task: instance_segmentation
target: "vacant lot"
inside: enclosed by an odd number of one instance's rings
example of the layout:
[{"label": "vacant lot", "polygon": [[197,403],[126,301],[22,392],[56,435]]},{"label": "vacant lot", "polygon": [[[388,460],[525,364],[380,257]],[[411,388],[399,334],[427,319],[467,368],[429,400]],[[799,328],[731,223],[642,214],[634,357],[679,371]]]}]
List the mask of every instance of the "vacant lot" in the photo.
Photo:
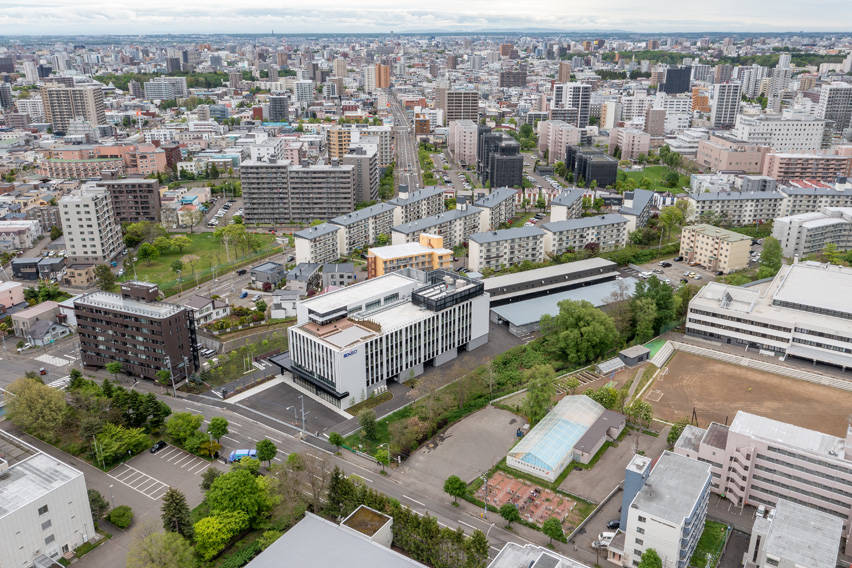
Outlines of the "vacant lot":
[{"label": "vacant lot", "polygon": [[691,185],[689,176],[684,175],[680,175],[680,181],[677,187],[673,188],[669,188],[661,183],[665,175],[672,170],[665,166],[648,166],[642,171],[627,171],[619,170],[619,180],[623,172],[629,179],[635,180],[637,186],[643,178],[648,178],[651,182],[650,190],[655,190],[668,191],[672,193],[680,193],[684,192],[683,187]]},{"label": "vacant lot", "polygon": [[738,409],[837,436],[845,436],[849,410],[852,406],[852,393],[767,373],[744,367],[684,353],[676,353],[667,366],[667,374],[659,375],[645,395],[645,399],[652,403],[655,416],[670,421],[683,417],[689,418],[695,408],[700,427],[706,427],[710,422],[731,423]]}]

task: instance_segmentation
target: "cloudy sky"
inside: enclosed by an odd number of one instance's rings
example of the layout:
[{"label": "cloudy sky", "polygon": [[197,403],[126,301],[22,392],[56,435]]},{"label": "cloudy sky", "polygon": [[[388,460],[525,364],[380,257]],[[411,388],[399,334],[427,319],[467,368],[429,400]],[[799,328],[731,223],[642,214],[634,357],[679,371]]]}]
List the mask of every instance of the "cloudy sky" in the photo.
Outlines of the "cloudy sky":
[{"label": "cloudy sky", "polygon": [[542,0],[535,2],[512,0],[434,0],[427,1],[337,0],[317,0],[306,2],[287,2],[280,0],[253,0],[246,3],[230,0],[115,0],[94,2],[67,0],[1,0],[0,5],[0,35],[38,34],[264,33],[274,29],[277,34],[296,33],[357,33],[423,31],[505,30],[535,28],[574,30],[617,29],[640,32],[756,31],[836,31],[839,26],[852,24],[852,0],[714,0],[710,2],[688,2],[681,0]]}]

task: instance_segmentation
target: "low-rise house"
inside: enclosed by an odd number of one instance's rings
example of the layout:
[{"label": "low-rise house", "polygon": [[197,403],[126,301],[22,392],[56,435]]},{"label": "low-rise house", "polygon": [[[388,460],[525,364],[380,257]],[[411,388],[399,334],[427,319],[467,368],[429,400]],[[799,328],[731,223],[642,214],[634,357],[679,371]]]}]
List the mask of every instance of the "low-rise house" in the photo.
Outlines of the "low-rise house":
[{"label": "low-rise house", "polygon": [[57,302],[53,301],[46,301],[21,311],[12,315],[13,328],[16,336],[24,338],[35,323],[42,320],[51,321],[55,321],[56,317],[59,312],[59,307]]},{"label": "low-rise house", "polygon": [[227,316],[231,313],[231,307],[227,300],[213,299],[200,294],[196,294],[183,301],[182,304],[188,308],[192,314],[197,327],[202,325]]},{"label": "low-rise house", "polygon": [[67,326],[56,322],[45,320],[37,320],[29,329],[23,339],[35,346],[45,346],[50,344],[63,337],[70,335],[73,331]]},{"label": "low-rise house", "polygon": [[328,263],[323,265],[322,270],[322,287],[325,288],[332,286],[344,287],[355,282],[357,277],[353,263]]},{"label": "low-rise house", "polygon": [[285,279],[286,269],[283,264],[272,262],[266,262],[262,264],[251,268],[250,271],[252,287],[258,288],[262,288],[266,290],[274,288]]}]

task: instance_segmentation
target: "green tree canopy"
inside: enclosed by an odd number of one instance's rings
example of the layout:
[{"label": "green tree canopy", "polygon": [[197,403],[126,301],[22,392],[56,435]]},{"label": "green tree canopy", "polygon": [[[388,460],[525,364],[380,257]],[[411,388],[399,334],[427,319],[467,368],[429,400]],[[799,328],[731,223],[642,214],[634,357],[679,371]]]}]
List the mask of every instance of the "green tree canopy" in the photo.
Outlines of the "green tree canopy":
[{"label": "green tree canopy", "polygon": [[639,568],[662,568],[662,561],[655,549],[649,548],[642,553],[640,562],[639,563]]},{"label": "green tree canopy", "polygon": [[553,379],[556,373],[551,365],[537,365],[526,372],[527,384],[527,389],[526,396],[522,405],[522,410],[529,420],[531,425],[537,424],[547,413],[553,404],[552,399],[556,393]]},{"label": "green tree canopy", "polygon": [[184,413],[174,413],[166,423],[166,430],[171,437],[179,444],[184,444],[194,433],[198,432],[204,419],[203,415],[186,412]]},{"label": "green tree canopy", "polygon": [[213,513],[240,511],[246,513],[251,520],[256,517],[265,501],[265,495],[256,477],[246,470],[237,470],[225,474],[214,480],[206,496],[206,502]]},{"label": "green tree canopy", "polygon": [[561,522],[555,517],[551,517],[542,523],[542,531],[546,536],[550,537],[550,542],[552,545],[552,541],[555,537],[558,540],[564,540],[564,534]]},{"label": "green tree canopy", "polygon": [[443,491],[454,497],[454,502],[457,502],[458,497],[463,497],[467,494],[468,490],[467,486],[462,479],[455,475],[452,475],[445,480]]},{"label": "green tree canopy", "polygon": [[250,523],[250,516],[243,511],[236,510],[227,512],[220,512],[204,518],[195,524],[196,550],[203,559],[208,561],[215,557],[228,543],[232,538],[248,528]]},{"label": "green tree canopy", "polygon": [[766,237],[763,241],[763,249],[761,253],[760,266],[758,273],[758,279],[770,278],[776,275],[782,266],[782,250],[779,241],[772,237]]},{"label": "green tree canopy", "polygon": [[8,394],[4,397],[8,419],[24,431],[42,439],[52,439],[63,419],[66,409],[65,396],[63,392],[52,388],[38,381],[25,378],[19,378],[6,388]]},{"label": "green tree canopy", "polygon": [[256,446],[257,458],[260,462],[266,461],[268,466],[271,465],[271,460],[274,459],[277,453],[277,447],[270,439],[264,439],[257,442]]},{"label": "green tree canopy", "polygon": [[112,291],[116,283],[116,277],[109,266],[105,264],[100,264],[93,269],[97,287],[103,291]]},{"label": "green tree canopy", "polygon": [[519,511],[517,507],[512,503],[507,502],[502,505],[499,510],[500,516],[505,519],[510,527],[512,522],[516,522],[521,520],[521,516]]},{"label": "green tree canopy", "polygon": [[134,532],[134,537],[127,552],[126,563],[126,568],[194,568],[197,564],[194,551],[190,543],[182,536],[173,532],[157,532],[153,521],[145,524]]},{"label": "green tree canopy", "polygon": [[565,300],[558,303],[560,313],[555,316],[546,315],[542,316],[540,326],[547,347],[558,356],[572,365],[580,365],[594,360],[615,347],[620,339],[612,318],[587,301],[577,301]]},{"label": "green tree canopy", "polygon": [[161,515],[164,531],[177,533],[188,539],[192,539],[194,535],[194,529],[192,524],[190,511],[184,494],[173,487],[169,488],[162,498]]}]

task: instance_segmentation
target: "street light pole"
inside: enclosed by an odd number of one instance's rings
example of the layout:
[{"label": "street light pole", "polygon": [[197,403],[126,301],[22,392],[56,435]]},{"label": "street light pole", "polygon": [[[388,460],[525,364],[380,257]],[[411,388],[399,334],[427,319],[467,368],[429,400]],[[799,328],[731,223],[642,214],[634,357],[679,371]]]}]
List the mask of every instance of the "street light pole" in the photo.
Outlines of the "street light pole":
[{"label": "street light pole", "polygon": [[302,429],[303,439],[304,437],[306,432],[305,427],[305,421],[304,400],[304,395],[300,395],[301,404],[302,424]]},{"label": "street light pole", "polygon": [[112,488],[113,490],[113,485],[109,485],[111,501],[112,509],[116,508],[115,507],[114,502],[114,498]]},{"label": "street light pole", "polygon": [[[387,466],[389,467],[390,460],[389,447],[389,443],[379,444],[379,448],[383,447],[381,446],[386,446],[387,448]],[[385,464],[383,462],[382,465],[382,470],[384,471]]]},{"label": "street light pole", "polygon": [[487,518],[487,496],[488,492],[487,477],[484,475],[482,475],[481,478],[484,482],[485,489],[484,504],[484,511],[483,518]]}]

